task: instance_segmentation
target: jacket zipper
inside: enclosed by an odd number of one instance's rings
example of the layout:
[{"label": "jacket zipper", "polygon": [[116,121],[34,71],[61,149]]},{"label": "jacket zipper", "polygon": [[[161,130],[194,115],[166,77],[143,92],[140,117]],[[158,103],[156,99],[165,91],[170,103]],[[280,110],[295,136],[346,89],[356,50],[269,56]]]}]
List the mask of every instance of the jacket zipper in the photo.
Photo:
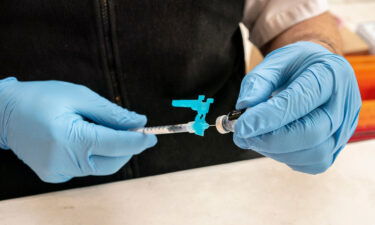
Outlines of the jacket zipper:
[{"label": "jacket zipper", "polygon": [[100,9],[102,20],[103,33],[104,37],[105,45],[106,61],[108,66],[108,70],[111,81],[113,87],[114,101],[119,105],[123,105],[123,103],[121,97],[120,98],[121,94],[119,87],[119,80],[117,75],[115,59],[113,47],[112,35],[111,28],[110,17],[109,0],[100,0]]},{"label": "jacket zipper", "polygon": [[[107,65],[108,74],[110,79],[110,83],[112,87],[113,95],[115,103],[122,106],[126,103],[122,101],[121,94],[122,93],[119,85],[121,80],[120,75],[121,72],[119,68],[117,68],[116,60],[115,47],[113,37],[110,11],[111,11],[109,0],[99,0],[100,5],[101,23],[103,31],[104,41],[104,48],[105,62]],[[139,173],[137,169],[138,168],[136,159],[133,155],[133,159],[130,161],[128,163],[122,171],[123,178],[127,178],[131,177],[132,178],[137,177]]]}]

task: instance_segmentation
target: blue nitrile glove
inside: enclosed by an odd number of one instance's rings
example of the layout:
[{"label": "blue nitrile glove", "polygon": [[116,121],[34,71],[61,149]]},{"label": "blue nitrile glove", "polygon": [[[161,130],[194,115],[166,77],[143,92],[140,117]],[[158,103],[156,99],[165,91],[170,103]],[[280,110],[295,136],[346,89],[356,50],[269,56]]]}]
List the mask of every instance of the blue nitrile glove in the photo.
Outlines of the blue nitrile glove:
[{"label": "blue nitrile glove", "polygon": [[[361,105],[360,93],[354,73],[349,63],[342,57],[332,53],[320,45],[310,42],[298,42],[273,51],[265,58],[263,62],[247,75],[242,82],[239,98],[236,105],[237,109],[248,108],[235,125],[234,142],[240,147],[246,149],[252,149],[264,155],[284,163],[298,171],[314,174],[323,172],[332,165],[336,157],[348,141],[355,129],[358,121],[358,116]],[[274,91],[281,91],[270,98],[269,98]]]},{"label": "blue nitrile glove", "polygon": [[[157,141],[154,135],[126,131],[126,129],[145,126],[146,117],[124,109],[110,102],[84,86],[58,81],[51,81],[19,82],[14,78],[8,78],[0,81],[0,147],[6,149],[12,149],[16,155],[35,171],[38,176],[44,181],[53,183],[64,182],[74,177],[90,175],[106,175],[114,173],[122,167],[132,156],[141,152],[146,149],[155,145]],[[93,121],[88,123],[87,119]]]}]

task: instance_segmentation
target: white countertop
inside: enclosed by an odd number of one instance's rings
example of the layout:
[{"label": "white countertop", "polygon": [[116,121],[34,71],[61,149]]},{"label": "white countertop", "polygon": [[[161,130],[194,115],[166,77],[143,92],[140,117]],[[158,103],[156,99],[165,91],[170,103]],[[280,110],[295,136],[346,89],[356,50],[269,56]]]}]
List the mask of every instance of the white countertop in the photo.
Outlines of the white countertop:
[{"label": "white countertop", "polygon": [[322,225],[327,224],[350,225],[357,224],[366,225],[375,224],[375,140],[347,145],[332,168],[326,173],[314,176],[295,172],[284,165],[266,158],[245,161],[185,171],[157,176],[41,195],[4,201],[0,201],[0,224],[12,225],[16,224],[41,225],[45,224],[52,225],[62,224],[67,225],[88,224],[92,225],[131,224],[151,224],[174,225],[178,224],[195,225],[210,224],[221,225],[234,224],[238,225],[247,224],[285,224],[292,225],[317,224]]}]

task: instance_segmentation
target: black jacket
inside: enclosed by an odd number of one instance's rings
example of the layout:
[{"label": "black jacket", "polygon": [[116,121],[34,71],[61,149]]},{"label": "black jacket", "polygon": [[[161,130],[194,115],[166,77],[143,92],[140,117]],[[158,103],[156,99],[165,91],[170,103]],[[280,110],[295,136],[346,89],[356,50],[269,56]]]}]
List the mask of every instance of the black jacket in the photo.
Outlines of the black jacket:
[{"label": "black jacket", "polygon": [[[171,99],[194,99],[201,93],[216,100],[206,120],[213,122],[217,116],[228,113],[234,108],[244,71],[244,59],[241,33],[238,25],[242,18],[244,1],[212,0],[28,0],[1,0],[0,5],[0,79],[10,76],[14,76],[23,81],[36,80],[61,80],[85,85],[101,95],[131,110],[148,116],[148,125],[164,125],[191,121],[196,114],[191,110],[171,107]],[[157,146],[136,156],[121,170],[113,176],[76,178],[64,184],[50,184],[44,183],[10,151],[0,151],[0,199],[106,182],[139,177],[252,158],[259,155],[251,151],[238,149],[233,143],[231,135],[220,135],[211,127],[204,137],[187,134],[180,134],[159,136]]]}]

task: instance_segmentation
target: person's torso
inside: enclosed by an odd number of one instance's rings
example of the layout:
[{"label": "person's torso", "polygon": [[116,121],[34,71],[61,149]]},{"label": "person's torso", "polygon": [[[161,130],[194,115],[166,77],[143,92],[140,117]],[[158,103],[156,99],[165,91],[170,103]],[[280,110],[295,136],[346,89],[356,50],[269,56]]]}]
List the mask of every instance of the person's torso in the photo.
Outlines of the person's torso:
[{"label": "person's torso", "polygon": [[[148,116],[148,126],[181,123],[192,121],[196,113],[190,109],[172,108],[171,99],[195,99],[200,94],[216,99],[206,119],[212,123],[217,116],[227,113],[233,109],[244,72],[244,60],[241,34],[238,25],[242,18],[244,1],[212,0],[208,1],[192,0],[152,0],[148,1],[128,0],[72,0],[56,1],[46,0],[22,1],[2,0],[0,6],[0,79],[9,76],[16,76],[20,81],[41,80],[62,80],[87,86],[101,95],[126,108]],[[30,193],[114,180],[151,175],[257,157],[255,153],[235,147],[231,135],[220,135],[211,127],[203,138],[190,134],[180,134],[159,136],[157,146],[136,156],[117,174],[104,178],[96,177],[80,178],[59,186],[50,186],[41,183],[32,172],[22,172],[20,176],[27,176],[40,186],[26,184],[20,187],[20,194],[29,185]],[[7,183],[8,175],[4,177],[14,166],[14,171],[29,170],[12,156],[0,156],[0,165],[9,165],[0,169],[0,179]],[[19,182],[18,178],[10,178],[15,183]]]}]

